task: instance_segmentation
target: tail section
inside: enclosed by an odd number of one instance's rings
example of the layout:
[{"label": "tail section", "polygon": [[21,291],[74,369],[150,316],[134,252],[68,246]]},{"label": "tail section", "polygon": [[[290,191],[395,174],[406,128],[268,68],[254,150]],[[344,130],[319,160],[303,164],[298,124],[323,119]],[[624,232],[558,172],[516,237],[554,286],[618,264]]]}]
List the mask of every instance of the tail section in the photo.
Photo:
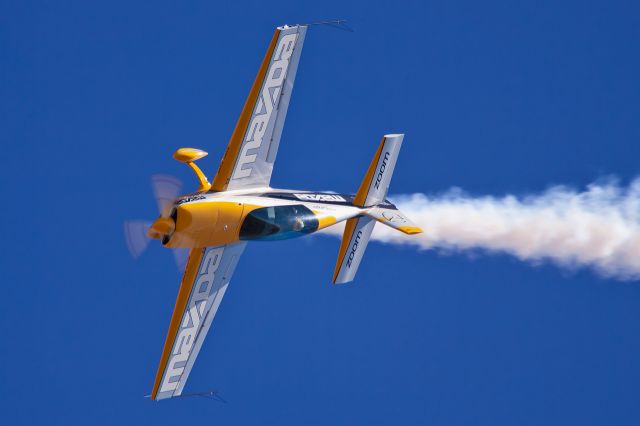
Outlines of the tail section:
[{"label": "tail section", "polygon": [[349,282],[353,280],[363,257],[376,221],[384,223],[407,234],[415,234],[423,231],[397,210],[376,207],[385,200],[404,135],[400,134],[391,134],[384,136],[368,169],[354,200],[353,205],[364,208],[363,215],[347,220],[333,277],[333,283],[338,284]]}]

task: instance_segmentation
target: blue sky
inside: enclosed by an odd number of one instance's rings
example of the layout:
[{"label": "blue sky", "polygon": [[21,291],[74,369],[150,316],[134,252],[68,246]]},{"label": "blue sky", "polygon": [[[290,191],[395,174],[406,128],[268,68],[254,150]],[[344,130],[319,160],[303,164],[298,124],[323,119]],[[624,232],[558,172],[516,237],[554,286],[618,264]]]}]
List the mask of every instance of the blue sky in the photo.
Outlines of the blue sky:
[{"label": "blue sky", "polygon": [[640,9],[635,2],[592,1],[490,2],[300,2],[47,2],[13,1],[0,4],[0,169],[3,210],[1,329],[0,406],[5,424],[250,424],[631,425],[639,424],[640,290],[637,283],[602,279],[588,270],[566,271],[549,264],[531,265],[505,255],[449,255],[371,243],[354,284],[337,287],[329,285],[339,241],[325,236],[248,246],[188,383],[188,390],[218,389],[228,404],[187,397],[155,404],[142,397],[150,391],[180,279],[169,251],[154,245],[136,262],[129,257],[121,230],[124,219],[153,219],[157,213],[149,186],[152,173],[174,174],[195,188],[193,173],[170,157],[176,147],[195,146],[211,152],[200,164],[209,175],[215,171],[275,26],[335,17],[348,19],[354,34],[322,27],[309,30],[273,179],[273,186],[355,192],[382,133],[405,132],[406,138],[390,191],[437,193],[456,185],[476,195],[538,192],[556,183],[579,187],[612,174],[627,182],[638,174],[640,127]]}]

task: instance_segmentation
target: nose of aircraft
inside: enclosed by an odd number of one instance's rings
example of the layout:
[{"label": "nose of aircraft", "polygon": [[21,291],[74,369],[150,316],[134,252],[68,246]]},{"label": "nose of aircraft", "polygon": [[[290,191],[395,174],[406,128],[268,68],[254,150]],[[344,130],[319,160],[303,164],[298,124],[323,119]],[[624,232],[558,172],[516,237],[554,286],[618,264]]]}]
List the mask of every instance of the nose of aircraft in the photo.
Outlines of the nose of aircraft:
[{"label": "nose of aircraft", "polygon": [[159,239],[174,232],[175,228],[175,223],[172,217],[159,217],[151,226],[147,232],[147,235],[151,238],[155,239]]},{"label": "nose of aircraft", "polygon": [[173,214],[175,224],[173,232],[164,244],[169,247],[201,247],[207,245],[206,243],[210,238],[210,234],[218,219],[218,210],[214,203],[184,203],[176,207]]}]

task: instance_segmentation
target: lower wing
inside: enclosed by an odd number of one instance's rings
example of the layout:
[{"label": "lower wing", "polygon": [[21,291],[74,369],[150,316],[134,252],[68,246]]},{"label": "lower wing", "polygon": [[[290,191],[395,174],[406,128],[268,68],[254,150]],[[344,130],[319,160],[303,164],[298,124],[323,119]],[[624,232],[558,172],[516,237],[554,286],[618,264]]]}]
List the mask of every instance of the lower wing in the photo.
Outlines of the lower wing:
[{"label": "lower wing", "polygon": [[168,331],[150,399],[158,400],[181,395],[193,365],[226,290],[239,258],[247,243],[242,242],[222,246],[191,249]]}]

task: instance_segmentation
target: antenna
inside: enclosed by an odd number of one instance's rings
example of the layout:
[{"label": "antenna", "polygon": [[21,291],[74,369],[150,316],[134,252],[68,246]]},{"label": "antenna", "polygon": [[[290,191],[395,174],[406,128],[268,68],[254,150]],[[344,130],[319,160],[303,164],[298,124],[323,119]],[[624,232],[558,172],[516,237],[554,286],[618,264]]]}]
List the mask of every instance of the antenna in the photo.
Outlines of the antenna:
[{"label": "antenna", "polygon": [[355,31],[346,25],[346,20],[338,19],[334,20],[327,20],[312,22],[310,23],[298,24],[304,26],[316,26],[323,25],[328,26],[349,32],[353,32]]},{"label": "antenna", "polygon": [[220,395],[218,391],[212,390],[210,391],[196,392],[192,393],[179,395],[178,397],[200,397],[224,403],[227,403],[227,401],[223,399]]},{"label": "antenna", "polygon": [[[183,394],[174,396],[173,398],[194,397],[200,397],[220,402],[227,404],[227,401],[221,397],[218,391],[212,390],[211,391],[193,392],[195,393]],[[152,395],[145,395],[144,398],[150,398]]]}]

